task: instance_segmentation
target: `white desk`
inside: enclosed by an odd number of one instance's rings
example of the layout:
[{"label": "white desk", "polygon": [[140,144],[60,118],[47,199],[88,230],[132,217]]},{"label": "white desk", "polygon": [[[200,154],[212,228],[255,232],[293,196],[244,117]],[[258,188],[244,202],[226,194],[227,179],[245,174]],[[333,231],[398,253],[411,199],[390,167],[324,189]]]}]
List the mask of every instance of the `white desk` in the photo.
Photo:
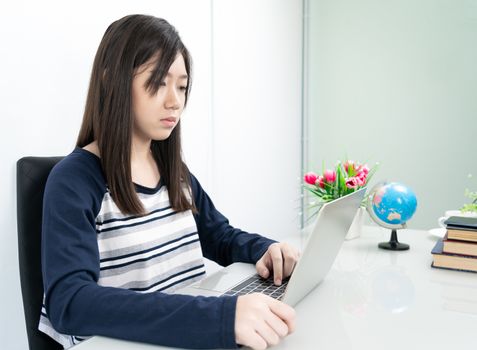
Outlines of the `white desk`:
[{"label": "white desk", "polygon": [[[429,235],[426,231],[404,230],[398,232],[399,241],[412,245],[410,251],[392,252],[378,249],[377,243],[389,240],[390,231],[376,227],[365,227],[363,236],[345,243],[332,269],[323,283],[319,286],[297,306],[297,330],[272,349],[286,349],[361,350],[384,349],[388,350],[419,349],[447,350],[459,347],[475,348],[475,331],[477,324],[477,274],[430,268],[432,258],[430,252],[437,238]],[[156,350],[169,348],[121,341],[97,336],[90,339],[74,348],[80,350]]]}]

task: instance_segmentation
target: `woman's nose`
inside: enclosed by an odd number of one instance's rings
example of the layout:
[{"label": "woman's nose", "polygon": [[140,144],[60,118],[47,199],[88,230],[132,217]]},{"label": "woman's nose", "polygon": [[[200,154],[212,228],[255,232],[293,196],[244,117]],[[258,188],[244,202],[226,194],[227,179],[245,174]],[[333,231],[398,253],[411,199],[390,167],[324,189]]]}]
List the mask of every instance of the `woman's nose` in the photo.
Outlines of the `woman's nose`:
[{"label": "woman's nose", "polygon": [[180,102],[181,104],[180,98],[175,88],[171,87],[172,88],[168,88],[165,101],[165,107],[168,109],[179,109],[180,107]]}]

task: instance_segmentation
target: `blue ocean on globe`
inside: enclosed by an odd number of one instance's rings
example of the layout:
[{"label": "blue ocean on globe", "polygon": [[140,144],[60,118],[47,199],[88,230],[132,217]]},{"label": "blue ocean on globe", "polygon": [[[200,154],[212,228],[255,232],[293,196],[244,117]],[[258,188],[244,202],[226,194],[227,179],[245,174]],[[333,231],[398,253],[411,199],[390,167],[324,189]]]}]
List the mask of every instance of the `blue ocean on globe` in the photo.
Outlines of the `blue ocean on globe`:
[{"label": "blue ocean on globe", "polygon": [[401,225],[407,222],[415,213],[417,206],[417,199],[413,191],[405,185],[394,182],[382,185],[375,191],[371,199],[371,207],[377,219],[386,224],[395,225]]}]

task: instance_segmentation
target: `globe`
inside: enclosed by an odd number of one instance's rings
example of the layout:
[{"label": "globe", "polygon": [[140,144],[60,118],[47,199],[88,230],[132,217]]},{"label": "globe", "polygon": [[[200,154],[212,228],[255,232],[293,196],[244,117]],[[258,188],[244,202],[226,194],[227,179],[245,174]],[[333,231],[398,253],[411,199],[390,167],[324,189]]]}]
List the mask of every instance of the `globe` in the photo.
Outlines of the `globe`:
[{"label": "globe", "polygon": [[407,244],[399,242],[397,236],[397,229],[405,228],[407,221],[411,219],[415,212],[417,207],[417,200],[413,191],[408,187],[400,183],[393,182],[389,183],[383,183],[376,186],[372,189],[368,197],[367,208],[371,218],[379,225],[383,227],[392,229],[390,242],[382,242],[378,244],[379,248],[390,250],[406,250],[411,247]]},{"label": "globe", "polygon": [[411,219],[415,212],[417,207],[417,200],[413,191],[408,187],[400,183],[394,182],[389,183],[385,183],[375,186],[369,195],[367,207],[371,217],[378,225],[391,229],[404,228],[407,221]]}]

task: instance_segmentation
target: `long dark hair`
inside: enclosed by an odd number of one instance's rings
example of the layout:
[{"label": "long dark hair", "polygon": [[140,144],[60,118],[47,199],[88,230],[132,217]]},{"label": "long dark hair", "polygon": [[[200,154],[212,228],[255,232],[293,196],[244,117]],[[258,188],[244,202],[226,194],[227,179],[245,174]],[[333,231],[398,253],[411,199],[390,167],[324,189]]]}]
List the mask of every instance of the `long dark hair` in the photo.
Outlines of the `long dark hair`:
[{"label": "long dark hair", "polygon": [[[131,174],[131,149],[133,120],[132,105],[132,79],[137,68],[157,56],[153,73],[147,83],[147,90],[153,93],[157,92],[171,65],[179,53],[183,56],[188,77],[185,100],[187,102],[191,84],[191,58],[174,27],[163,19],[145,15],[129,15],[114,22],[108,27],[102,39],[94,60],[82,125],[77,140],[77,147],[83,147],[97,139],[102,166],[110,193],[119,209],[125,214],[140,215],[145,214],[144,208],[136,193]],[[190,190],[190,175],[187,167],[182,160],[181,147],[180,120],[168,138],[161,141],[152,141],[151,150],[156,161],[163,184],[167,187],[171,206],[175,211],[196,210]],[[189,201],[183,189],[185,182],[190,199]]]}]

